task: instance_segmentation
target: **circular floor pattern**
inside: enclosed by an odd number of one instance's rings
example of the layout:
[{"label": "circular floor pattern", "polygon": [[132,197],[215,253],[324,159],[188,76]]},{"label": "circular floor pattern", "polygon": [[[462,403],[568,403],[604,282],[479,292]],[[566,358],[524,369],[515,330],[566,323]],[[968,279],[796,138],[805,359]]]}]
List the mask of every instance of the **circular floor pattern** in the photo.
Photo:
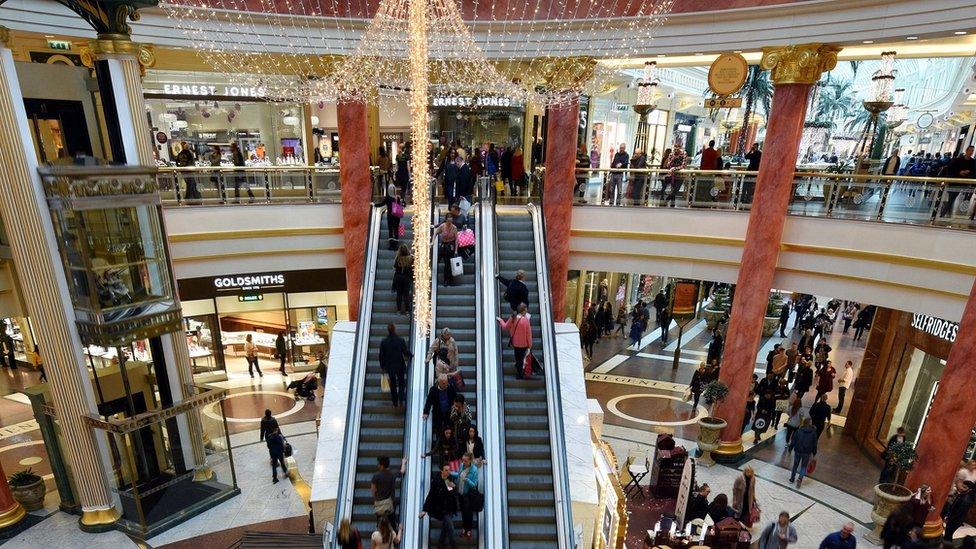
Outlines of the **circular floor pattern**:
[{"label": "circular floor pattern", "polygon": [[[280,391],[246,391],[227,395],[224,405],[227,422],[239,423],[260,422],[265,409],[271,409],[274,417],[279,419],[296,413],[303,409],[306,400],[295,401],[292,393]],[[220,415],[217,411],[218,402],[204,408],[204,414],[213,419],[220,420]],[[251,395],[250,399],[233,402],[233,399]]]},{"label": "circular floor pattern", "polygon": [[[31,467],[33,472],[39,475],[46,480],[54,478],[47,458],[46,451],[43,440],[34,440],[8,445],[0,448],[0,459],[15,460],[19,465]],[[8,468],[11,461],[8,461]]]},{"label": "circular floor pattern", "polygon": [[696,424],[699,418],[707,413],[701,405],[695,411],[694,416],[684,420],[676,420],[672,421],[666,420],[650,419],[642,417],[636,417],[621,410],[619,406],[621,402],[630,401],[634,399],[653,399],[657,401],[650,404],[643,404],[639,406],[625,405],[624,407],[633,413],[640,411],[648,412],[651,417],[659,416],[675,417],[675,404],[660,402],[664,400],[674,401],[686,408],[691,408],[682,398],[673,396],[653,394],[632,394],[615,397],[607,403],[607,409],[613,414],[618,417],[641,424],[661,426],[678,426]]},{"label": "circular floor pattern", "polygon": [[19,462],[20,465],[29,467],[37,464],[43,462],[42,458],[36,456],[32,456],[21,460]]}]

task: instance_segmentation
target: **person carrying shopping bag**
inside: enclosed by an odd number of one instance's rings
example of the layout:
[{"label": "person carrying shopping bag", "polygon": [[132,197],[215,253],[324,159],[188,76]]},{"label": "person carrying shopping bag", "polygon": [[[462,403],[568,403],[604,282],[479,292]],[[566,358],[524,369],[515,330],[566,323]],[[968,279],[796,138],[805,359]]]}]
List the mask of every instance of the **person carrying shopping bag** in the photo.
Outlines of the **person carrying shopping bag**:
[{"label": "person carrying shopping bag", "polygon": [[515,374],[517,379],[523,379],[524,368],[524,364],[526,356],[530,351],[532,344],[532,335],[530,319],[530,315],[527,310],[527,305],[523,303],[518,306],[517,312],[504,321],[501,317],[496,317],[496,319],[502,329],[507,330],[510,336],[508,345],[514,349],[515,367]]}]

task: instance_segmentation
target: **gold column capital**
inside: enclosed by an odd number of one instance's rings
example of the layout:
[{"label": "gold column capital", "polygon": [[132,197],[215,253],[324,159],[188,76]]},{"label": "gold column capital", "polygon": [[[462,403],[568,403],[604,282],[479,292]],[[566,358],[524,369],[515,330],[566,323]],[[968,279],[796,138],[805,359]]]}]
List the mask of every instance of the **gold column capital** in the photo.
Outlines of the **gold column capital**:
[{"label": "gold column capital", "polygon": [[597,61],[593,57],[585,56],[576,56],[574,57],[558,57],[548,58],[542,68],[542,76],[546,84],[550,89],[559,90],[581,89],[585,83],[593,77]]},{"label": "gold column capital", "polygon": [[10,43],[10,29],[4,26],[0,26],[0,47],[9,47]]},{"label": "gold column capital", "polygon": [[140,73],[144,75],[146,69],[155,65],[156,59],[154,45],[140,43],[131,41],[128,35],[120,34],[99,34],[96,39],[89,41],[87,45],[82,47],[80,52],[82,63],[88,67],[93,67],[95,60],[105,55],[133,55],[139,63]]},{"label": "gold column capital", "polygon": [[817,82],[823,72],[832,70],[836,66],[839,47],[830,44],[813,43],[776,47],[764,47],[760,64],[761,68],[771,71],[771,78],[774,84],[813,84]]}]

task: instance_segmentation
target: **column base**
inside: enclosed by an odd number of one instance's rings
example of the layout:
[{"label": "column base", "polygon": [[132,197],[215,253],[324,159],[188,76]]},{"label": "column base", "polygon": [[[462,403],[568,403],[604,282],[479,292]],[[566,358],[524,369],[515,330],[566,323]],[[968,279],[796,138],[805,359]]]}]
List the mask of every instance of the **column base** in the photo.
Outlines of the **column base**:
[{"label": "column base", "polygon": [[106,509],[88,510],[82,510],[82,514],[79,520],[79,526],[82,531],[90,533],[99,533],[109,531],[115,529],[115,523],[122,516],[113,506]]},{"label": "column base", "polygon": [[744,448],[742,444],[741,438],[734,441],[721,441],[719,447],[711,452],[715,461],[719,463],[729,463],[736,462],[744,454]]},{"label": "column base", "polygon": [[943,522],[940,518],[934,521],[927,521],[924,525],[922,531],[923,539],[927,542],[941,542],[944,532]]},{"label": "column base", "polygon": [[214,473],[212,469],[208,466],[202,466],[195,469],[193,479],[194,482],[203,482],[208,481],[214,477]]},{"label": "column base", "polygon": [[18,502],[14,502],[13,506],[0,514],[0,530],[2,530],[13,526],[20,522],[26,515],[26,511],[22,505]]}]

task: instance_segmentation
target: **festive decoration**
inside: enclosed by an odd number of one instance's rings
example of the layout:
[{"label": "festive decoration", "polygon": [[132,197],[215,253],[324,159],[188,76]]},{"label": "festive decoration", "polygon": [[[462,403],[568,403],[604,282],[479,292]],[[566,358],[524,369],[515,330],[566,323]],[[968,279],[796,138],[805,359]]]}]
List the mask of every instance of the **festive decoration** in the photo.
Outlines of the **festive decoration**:
[{"label": "festive decoration", "polygon": [[423,4],[412,1],[409,13],[411,31],[409,38],[410,64],[410,99],[412,148],[411,153],[411,180],[414,203],[413,221],[414,235],[412,245],[415,262],[414,316],[422,338],[431,331],[431,278],[430,269],[431,233],[429,216],[431,196],[428,187],[429,170],[425,145],[428,141],[427,95],[428,89],[428,13]]}]

